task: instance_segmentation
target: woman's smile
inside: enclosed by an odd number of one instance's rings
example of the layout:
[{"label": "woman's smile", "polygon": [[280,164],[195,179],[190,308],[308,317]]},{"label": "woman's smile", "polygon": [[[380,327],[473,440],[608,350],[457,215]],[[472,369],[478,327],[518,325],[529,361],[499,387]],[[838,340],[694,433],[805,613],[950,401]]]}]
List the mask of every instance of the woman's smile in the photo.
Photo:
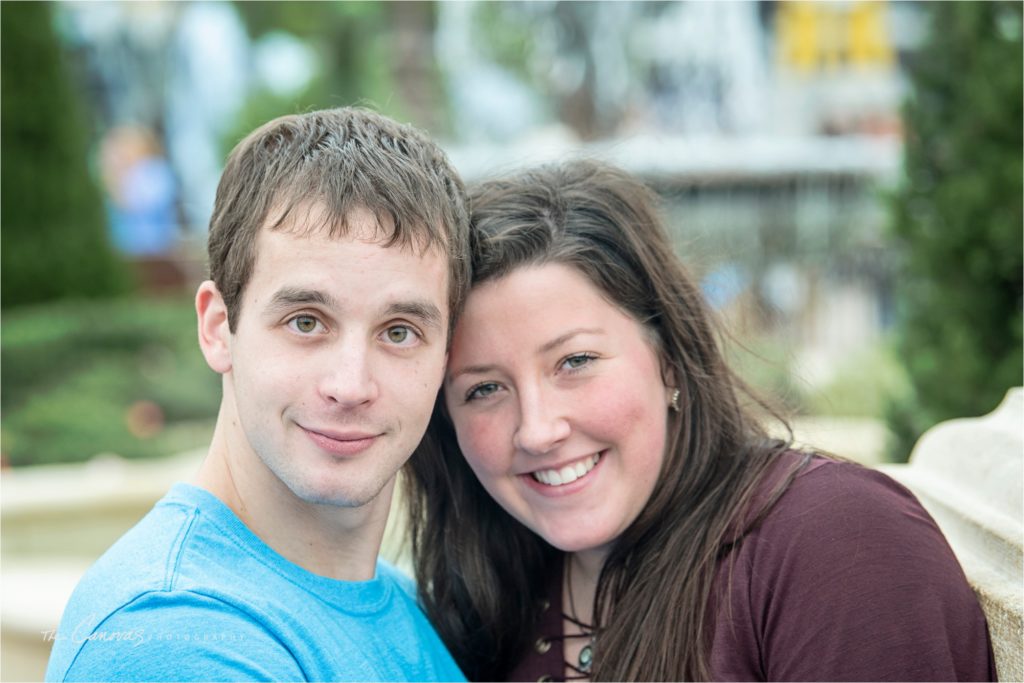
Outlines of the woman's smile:
[{"label": "woman's smile", "polygon": [[581,273],[563,264],[522,267],[497,280],[481,284],[472,291],[453,340],[445,397],[463,454],[486,490],[514,517],[558,549],[572,551],[605,548],[629,527],[648,501],[660,473],[665,449],[670,390],[663,379],[662,364],[650,332],[603,296]]},{"label": "woman's smile", "polygon": [[591,472],[598,464],[601,454],[597,453],[576,460],[561,467],[536,470],[529,474],[536,481],[549,487],[560,487],[581,479]]}]

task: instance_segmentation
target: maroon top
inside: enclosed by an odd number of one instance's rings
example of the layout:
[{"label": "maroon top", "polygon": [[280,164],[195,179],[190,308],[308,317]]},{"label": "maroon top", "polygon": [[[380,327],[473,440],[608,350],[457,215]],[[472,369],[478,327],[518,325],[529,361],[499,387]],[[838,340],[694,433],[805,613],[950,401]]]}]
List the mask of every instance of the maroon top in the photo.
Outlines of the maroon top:
[{"label": "maroon top", "polygon": [[[710,656],[712,679],[726,681],[897,681],[996,680],[994,661],[983,613],[952,551],[932,519],[909,491],[878,471],[816,456],[792,483],[758,528],[749,533],[732,557],[734,561],[731,587],[722,562],[715,584],[716,619]],[[548,606],[532,650],[508,677],[515,681],[565,680],[561,639],[547,637],[561,634],[561,567],[549,579]],[[788,456],[767,476],[763,492],[793,460]],[[733,612],[722,609],[728,599]],[[599,642],[594,657],[600,658]]]}]

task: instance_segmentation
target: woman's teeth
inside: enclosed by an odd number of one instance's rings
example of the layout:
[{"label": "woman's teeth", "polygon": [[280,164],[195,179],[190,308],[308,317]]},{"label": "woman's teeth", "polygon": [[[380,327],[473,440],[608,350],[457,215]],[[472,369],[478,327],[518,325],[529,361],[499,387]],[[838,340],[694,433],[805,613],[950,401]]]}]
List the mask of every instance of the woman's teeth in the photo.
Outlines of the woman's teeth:
[{"label": "woman's teeth", "polygon": [[600,458],[600,454],[595,454],[572,465],[568,465],[558,470],[552,469],[536,471],[531,473],[532,477],[537,481],[549,486],[558,486],[570,483],[585,475],[595,467]]}]

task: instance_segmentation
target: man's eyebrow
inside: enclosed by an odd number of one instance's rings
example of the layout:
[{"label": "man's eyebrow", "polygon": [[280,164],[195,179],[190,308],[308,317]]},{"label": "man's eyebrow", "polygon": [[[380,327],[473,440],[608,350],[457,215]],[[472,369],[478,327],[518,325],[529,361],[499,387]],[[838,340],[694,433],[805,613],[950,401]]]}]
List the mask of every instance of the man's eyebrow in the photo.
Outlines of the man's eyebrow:
[{"label": "man's eyebrow", "polygon": [[320,290],[286,287],[277,291],[272,297],[268,307],[272,309],[286,308],[291,306],[317,304],[329,308],[334,307],[338,304],[333,297]]},{"label": "man's eyebrow", "polygon": [[442,327],[443,316],[439,308],[434,304],[428,301],[422,300],[414,300],[412,301],[403,301],[390,304],[385,310],[385,314],[389,316],[396,315],[412,317],[417,319],[424,325],[438,329]]}]

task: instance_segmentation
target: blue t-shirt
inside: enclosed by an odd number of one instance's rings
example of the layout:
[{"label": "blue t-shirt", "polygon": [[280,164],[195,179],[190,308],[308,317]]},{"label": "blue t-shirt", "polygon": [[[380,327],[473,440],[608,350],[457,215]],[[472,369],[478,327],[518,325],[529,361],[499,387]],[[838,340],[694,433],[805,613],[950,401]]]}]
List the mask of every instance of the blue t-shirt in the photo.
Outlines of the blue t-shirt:
[{"label": "blue t-shirt", "polygon": [[386,681],[466,680],[417,604],[412,582],[387,563],[379,560],[374,579],[362,582],[341,581],[315,575],[283,558],[252,533],[222,501],[203,489],[178,483],[144,518],[97,561],[80,582],[66,608],[55,641],[46,676],[47,681],[96,680],[114,681],[335,680]]}]

